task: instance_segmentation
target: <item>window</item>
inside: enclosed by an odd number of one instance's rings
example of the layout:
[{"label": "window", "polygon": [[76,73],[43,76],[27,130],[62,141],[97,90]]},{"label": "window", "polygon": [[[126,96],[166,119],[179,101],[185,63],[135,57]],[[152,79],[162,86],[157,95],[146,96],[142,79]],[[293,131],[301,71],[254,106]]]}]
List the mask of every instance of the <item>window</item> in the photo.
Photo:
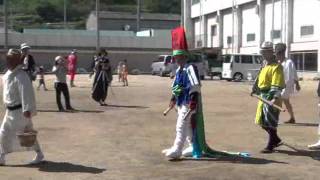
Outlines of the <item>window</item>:
[{"label": "window", "polygon": [[230,63],[231,61],[231,56],[229,55],[223,55],[222,57],[222,61],[225,63]]},{"label": "window", "polygon": [[300,52],[302,53],[297,53],[291,54],[291,58],[293,61],[297,70],[304,71],[317,71],[318,64],[317,57],[317,52]]},{"label": "window", "polygon": [[236,55],[234,57],[234,62],[236,63],[240,63],[240,56]]},{"label": "window", "polygon": [[164,57],[163,56],[159,56],[158,60],[153,61],[156,62],[163,62],[164,61]]},{"label": "window", "polygon": [[227,44],[231,44],[232,42],[232,37],[231,36],[227,36]]},{"label": "window", "polygon": [[212,37],[217,35],[217,26],[216,25],[212,25],[211,28],[211,35]]},{"label": "window", "polygon": [[248,55],[243,55],[241,58],[241,63],[248,64],[253,64],[253,61],[252,56]]},{"label": "window", "polygon": [[281,31],[279,30],[275,30],[271,31],[271,38],[274,39],[279,39],[281,36]]},{"label": "window", "polygon": [[201,1],[199,0],[192,0],[192,5],[195,4],[199,3]]},{"label": "window", "polygon": [[262,64],[263,59],[262,56],[254,56],[254,60],[256,64]]},{"label": "window", "polygon": [[300,34],[301,36],[312,35],[314,34],[314,26],[312,25],[308,25],[310,26],[301,26],[300,30]]},{"label": "window", "polygon": [[305,70],[310,71],[317,71],[317,53],[305,53],[305,62],[304,60],[305,66]]},{"label": "window", "polygon": [[250,42],[255,41],[255,34],[254,33],[250,33],[248,34],[247,35],[247,42]]},{"label": "window", "polygon": [[165,64],[167,64],[171,62],[171,56],[167,56],[165,60]]}]

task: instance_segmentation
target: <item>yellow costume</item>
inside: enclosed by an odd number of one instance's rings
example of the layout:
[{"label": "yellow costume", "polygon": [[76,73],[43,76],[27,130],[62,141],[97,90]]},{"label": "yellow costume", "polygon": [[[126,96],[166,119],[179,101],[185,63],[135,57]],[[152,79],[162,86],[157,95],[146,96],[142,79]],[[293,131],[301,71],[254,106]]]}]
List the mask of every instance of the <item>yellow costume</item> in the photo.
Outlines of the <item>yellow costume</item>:
[{"label": "yellow costume", "polygon": [[[281,94],[281,90],[285,87],[285,84],[283,70],[281,64],[274,63],[272,64],[267,65],[263,68],[262,68],[260,72],[258,77],[257,84],[260,94],[261,97],[268,100],[272,100],[275,96],[276,97],[280,98]],[[270,106],[266,104],[261,101],[259,101],[256,114],[255,123],[263,127],[277,127],[279,118],[279,111],[271,106]],[[279,101],[278,99],[275,103],[279,105],[281,105],[280,99]]]}]

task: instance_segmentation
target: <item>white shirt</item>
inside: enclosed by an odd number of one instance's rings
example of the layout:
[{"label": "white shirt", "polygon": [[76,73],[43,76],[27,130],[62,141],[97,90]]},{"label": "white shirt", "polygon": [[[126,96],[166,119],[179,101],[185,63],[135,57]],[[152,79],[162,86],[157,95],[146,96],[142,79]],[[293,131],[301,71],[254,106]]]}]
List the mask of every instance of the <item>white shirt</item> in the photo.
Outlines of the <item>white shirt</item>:
[{"label": "white shirt", "polygon": [[22,65],[18,65],[14,70],[8,70],[2,78],[3,82],[3,103],[7,106],[11,106],[22,105],[22,111],[24,112],[28,111],[32,113],[31,114],[35,115],[36,111],[35,96],[31,80],[29,78],[26,72],[22,70]]},{"label": "white shirt", "polygon": [[286,86],[284,90],[283,88],[282,94],[285,98],[294,93],[295,83],[295,81],[298,81],[298,77],[296,69],[294,64],[292,60],[290,59],[286,59],[286,60],[282,62],[283,69],[285,81]]}]

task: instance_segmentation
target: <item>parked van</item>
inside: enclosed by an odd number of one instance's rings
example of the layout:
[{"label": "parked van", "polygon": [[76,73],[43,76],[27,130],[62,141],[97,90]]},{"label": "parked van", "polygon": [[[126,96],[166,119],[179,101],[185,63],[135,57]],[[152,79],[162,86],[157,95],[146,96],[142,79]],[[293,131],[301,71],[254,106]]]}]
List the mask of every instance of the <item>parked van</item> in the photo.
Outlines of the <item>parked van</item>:
[{"label": "parked van", "polygon": [[201,55],[204,67],[203,71],[202,76],[205,75],[210,76],[212,80],[214,76],[218,76],[221,80],[222,74],[222,62],[221,58],[218,58],[221,52],[219,48],[194,48],[196,49],[192,49],[189,51],[193,54],[197,54]]},{"label": "parked van", "polygon": [[170,74],[172,70],[171,69],[171,62],[173,62],[173,56],[171,55],[159,55],[156,60],[154,60],[151,66],[152,71],[151,69],[152,75],[160,74],[158,75],[163,76]]},{"label": "parked van", "polygon": [[193,64],[197,67],[199,75],[201,80],[205,79],[205,77],[208,73],[209,69],[208,60],[204,58],[206,57],[198,53],[194,53],[190,55],[188,62],[189,63]]},{"label": "parked van", "polygon": [[248,70],[253,69],[258,69],[262,66],[261,65],[263,59],[261,55],[255,54],[226,54],[221,57],[223,61],[223,67],[222,78],[228,80],[233,80],[240,81],[244,79],[247,79],[247,76]]}]

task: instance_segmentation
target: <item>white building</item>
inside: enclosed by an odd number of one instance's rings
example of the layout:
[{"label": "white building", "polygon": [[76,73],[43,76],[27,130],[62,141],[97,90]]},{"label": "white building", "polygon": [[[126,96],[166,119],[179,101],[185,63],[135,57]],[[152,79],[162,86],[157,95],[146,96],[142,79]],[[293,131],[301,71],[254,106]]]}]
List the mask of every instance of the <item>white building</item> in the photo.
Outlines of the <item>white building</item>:
[{"label": "white building", "polygon": [[320,17],[320,0],[184,0],[184,25],[186,29],[189,42],[191,47],[196,48],[208,48],[219,49],[223,54],[228,53],[258,53],[260,44],[264,41],[271,41],[275,43],[282,42],[286,43],[288,47],[287,55],[291,57],[294,61],[298,70],[311,71],[316,71],[320,72],[320,58],[319,54],[320,44],[320,21],[316,18]]}]

